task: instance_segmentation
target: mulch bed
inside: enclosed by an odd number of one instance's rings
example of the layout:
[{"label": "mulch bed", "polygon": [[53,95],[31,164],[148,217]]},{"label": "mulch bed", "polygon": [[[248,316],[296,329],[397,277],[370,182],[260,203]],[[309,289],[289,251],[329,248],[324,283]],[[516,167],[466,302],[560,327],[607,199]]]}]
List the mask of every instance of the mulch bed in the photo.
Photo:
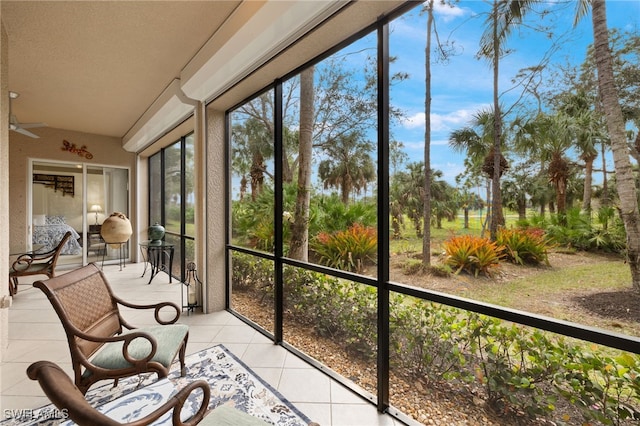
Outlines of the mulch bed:
[{"label": "mulch bed", "polygon": [[584,310],[604,318],[635,322],[640,322],[640,293],[634,290],[630,289],[629,290],[610,292],[605,292],[576,296],[571,299]]}]

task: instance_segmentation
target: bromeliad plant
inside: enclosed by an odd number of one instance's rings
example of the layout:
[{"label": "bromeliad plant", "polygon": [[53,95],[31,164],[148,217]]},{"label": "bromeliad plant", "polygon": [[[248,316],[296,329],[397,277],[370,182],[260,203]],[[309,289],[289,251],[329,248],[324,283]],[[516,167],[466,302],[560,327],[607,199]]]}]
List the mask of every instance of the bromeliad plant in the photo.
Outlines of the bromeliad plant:
[{"label": "bromeliad plant", "polygon": [[455,274],[464,271],[477,277],[480,273],[487,276],[492,276],[491,270],[497,267],[503,257],[503,247],[488,239],[467,235],[457,236],[450,239],[443,244],[446,256],[445,263],[453,269]]},{"label": "bromeliad plant", "polygon": [[312,243],[312,247],[321,262],[328,266],[344,270],[360,272],[366,263],[375,262],[377,250],[377,234],[375,229],[371,227],[366,227],[357,223],[345,230],[332,233],[320,232]]},{"label": "bromeliad plant", "polygon": [[504,259],[512,263],[523,265],[528,264],[533,265],[537,265],[543,262],[549,266],[547,252],[549,244],[543,231],[537,228],[521,229],[503,229],[498,230],[496,239],[496,243],[503,247],[503,251]]}]

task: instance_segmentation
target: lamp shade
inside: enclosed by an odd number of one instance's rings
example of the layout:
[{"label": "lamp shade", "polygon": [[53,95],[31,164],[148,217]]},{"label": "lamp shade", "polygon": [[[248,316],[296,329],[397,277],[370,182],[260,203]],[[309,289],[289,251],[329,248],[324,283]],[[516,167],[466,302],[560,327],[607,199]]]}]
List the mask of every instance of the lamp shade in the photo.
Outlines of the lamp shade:
[{"label": "lamp shade", "polygon": [[95,204],[90,207],[90,212],[94,212],[96,213],[101,212],[103,211],[101,205],[97,204]]}]

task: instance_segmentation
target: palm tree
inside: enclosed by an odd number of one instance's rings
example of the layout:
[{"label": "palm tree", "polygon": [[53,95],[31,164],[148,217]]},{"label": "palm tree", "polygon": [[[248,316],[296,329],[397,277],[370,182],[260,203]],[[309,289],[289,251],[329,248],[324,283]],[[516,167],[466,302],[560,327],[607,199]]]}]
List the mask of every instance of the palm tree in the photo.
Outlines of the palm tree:
[{"label": "palm tree", "polygon": [[479,56],[490,60],[493,71],[493,100],[494,116],[493,147],[492,152],[493,156],[492,197],[492,203],[490,229],[490,235],[492,240],[496,239],[498,228],[504,225],[504,217],[502,211],[502,204],[500,184],[500,179],[502,171],[502,115],[499,103],[499,67],[500,59],[504,51],[504,43],[515,25],[519,23],[525,14],[537,0],[494,0],[491,12],[487,20],[487,25],[480,42]]},{"label": "palm tree", "polygon": [[534,118],[519,127],[516,133],[515,142],[516,149],[527,154],[546,166],[549,181],[553,184],[556,194],[556,206],[559,217],[560,223],[564,223],[566,214],[567,186],[570,174],[570,164],[564,153],[574,144],[571,136],[569,120],[562,114],[552,116],[541,112]]},{"label": "palm tree", "polygon": [[367,184],[375,180],[376,174],[375,166],[369,152],[373,151],[372,142],[363,140],[359,133],[353,132],[348,134],[342,134],[324,144],[324,150],[329,158],[321,161],[318,168],[318,172],[325,189],[331,187],[339,188],[342,202],[348,206],[350,195],[354,192],[366,191]]},{"label": "palm tree", "polygon": [[[414,162],[407,164],[406,172],[400,173],[397,180],[398,184],[398,201],[401,207],[401,210],[412,222],[418,238],[424,238],[423,229],[422,225],[424,216],[425,201],[424,188],[432,185],[425,185],[425,176],[431,176],[433,172],[425,173],[424,162]],[[429,221],[423,224],[425,231],[429,226]]]},{"label": "palm tree", "polygon": [[573,135],[575,146],[578,150],[580,159],[584,162],[585,172],[585,179],[583,193],[583,199],[582,210],[586,212],[591,212],[592,185],[593,165],[598,155],[597,143],[605,137],[602,131],[602,124],[596,111],[592,107],[594,100],[589,98],[587,94],[584,90],[580,90],[576,93],[571,93],[567,96],[562,97],[559,111],[569,118],[570,129]]},{"label": "palm tree", "polygon": [[632,277],[633,288],[640,292],[640,215],[637,196],[638,190],[636,186],[626,138],[624,118],[614,79],[613,64],[609,43],[609,36],[606,15],[606,6],[604,0],[579,0],[576,18],[576,22],[586,13],[591,3],[595,56],[597,68],[599,93],[602,103],[611,144],[616,174],[617,190],[620,202],[620,212],[627,235],[627,255]]},{"label": "palm tree", "polygon": [[244,179],[249,174],[251,190],[251,197],[254,202],[262,191],[264,183],[265,174],[268,174],[266,166],[266,160],[273,157],[273,140],[272,133],[265,127],[263,122],[251,117],[238,124],[234,125],[232,134],[233,144],[232,162]]},{"label": "palm tree", "polygon": [[[455,130],[450,134],[448,143],[451,148],[458,152],[466,152],[467,156],[466,166],[476,171],[481,171],[488,178],[487,195],[487,203],[490,199],[492,221],[495,219],[493,208],[499,208],[497,215],[501,218],[499,223],[504,223],[504,219],[502,209],[502,203],[496,207],[495,202],[495,190],[492,185],[494,176],[494,160],[495,150],[494,141],[495,123],[493,110],[487,109],[483,109],[475,114],[470,126],[461,129]],[[500,156],[499,167],[497,171],[499,179],[508,168],[508,162],[500,151]]]},{"label": "palm tree", "polygon": [[533,174],[531,164],[527,162],[523,162],[518,164],[512,168],[503,183],[502,188],[504,205],[509,208],[516,210],[518,212],[519,220],[525,220],[527,217],[526,211],[527,205],[527,195],[531,193],[533,185],[531,178]]}]

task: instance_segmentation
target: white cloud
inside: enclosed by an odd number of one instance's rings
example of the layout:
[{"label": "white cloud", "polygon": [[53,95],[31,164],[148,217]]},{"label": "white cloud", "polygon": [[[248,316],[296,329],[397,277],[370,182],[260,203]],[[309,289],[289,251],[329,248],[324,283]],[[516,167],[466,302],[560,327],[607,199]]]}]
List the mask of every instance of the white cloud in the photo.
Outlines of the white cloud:
[{"label": "white cloud", "polygon": [[451,21],[459,17],[466,15],[468,12],[461,8],[457,6],[453,5],[444,4],[439,1],[435,1],[434,6],[435,14],[440,17],[446,22]]},{"label": "white cloud", "polygon": [[[432,132],[437,132],[448,131],[463,127],[468,125],[472,119],[474,114],[480,110],[486,107],[486,105],[476,105],[465,108],[455,110],[449,113],[442,114],[438,113],[431,113],[431,128]],[[402,122],[402,127],[409,129],[424,129],[425,123],[425,116],[424,112],[418,112],[406,117]]]},{"label": "white cloud", "polygon": [[407,117],[402,120],[402,126],[408,129],[424,128],[425,124],[425,116],[424,112],[419,112]]}]

